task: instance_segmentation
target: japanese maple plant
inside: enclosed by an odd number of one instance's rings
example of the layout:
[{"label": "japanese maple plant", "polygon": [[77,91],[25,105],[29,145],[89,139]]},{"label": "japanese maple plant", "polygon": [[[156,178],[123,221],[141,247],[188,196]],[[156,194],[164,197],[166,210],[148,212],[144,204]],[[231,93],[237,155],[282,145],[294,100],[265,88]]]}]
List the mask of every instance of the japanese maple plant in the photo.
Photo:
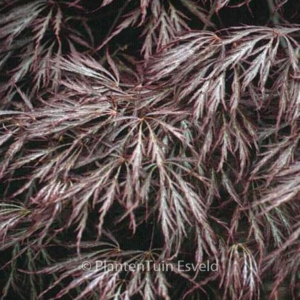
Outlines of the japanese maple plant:
[{"label": "japanese maple plant", "polygon": [[177,300],[206,299],[223,300],[300,299],[300,47],[300,6],[297,1],[283,0],[115,0],[93,1],[67,0],[0,0],[0,196],[0,242],[1,262],[0,285],[3,299]]}]

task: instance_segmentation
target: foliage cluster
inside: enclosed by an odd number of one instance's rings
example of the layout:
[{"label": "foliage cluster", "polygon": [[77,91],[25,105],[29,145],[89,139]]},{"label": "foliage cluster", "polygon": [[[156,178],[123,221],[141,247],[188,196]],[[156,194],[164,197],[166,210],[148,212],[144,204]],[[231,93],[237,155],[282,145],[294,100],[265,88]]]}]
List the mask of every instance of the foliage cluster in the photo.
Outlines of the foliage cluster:
[{"label": "foliage cluster", "polygon": [[[298,8],[293,1],[217,0],[167,0],[104,1],[56,0],[0,0],[0,66],[1,74],[0,97],[0,183],[1,189],[0,216],[1,286],[3,299],[96,299],[107,300],[232,299],[300,299],[300,84],[299,52],[300,30],[295,12]],[[179,265],[180,260],[190,265],[217,264],[217,270],[182,270]],[[100,260],[124,267],[119,269],[96,268]],[[132,263],[151,267],[133,271],[124,268]],[[172,266],[170,271],[154,267],[167,263]],[[246,24],[238,23],[241,12],[245,16]],[[227,13],[234,18],[226,23]]]}]

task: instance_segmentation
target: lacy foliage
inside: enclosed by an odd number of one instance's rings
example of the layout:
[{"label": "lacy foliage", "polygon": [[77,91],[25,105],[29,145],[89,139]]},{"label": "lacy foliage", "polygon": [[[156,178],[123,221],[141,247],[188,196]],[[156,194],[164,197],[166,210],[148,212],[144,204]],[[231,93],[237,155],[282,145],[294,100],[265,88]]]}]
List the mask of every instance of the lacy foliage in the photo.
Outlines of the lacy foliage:
[{"label": "lacy foliage", "polygon": [[[129,2],[107,1],[89,6],[80,1],[12,1],[1,1],[0,36],[1,97],[0,178],[1,187],[0,222],[1,250],[5,258],[2,269],[7,279],[3,284],[3,299],[8,299],[10,293],[28,289],[27,299],[180,299],[269,299],[286,299],[279,293],[289,293],[290,299],[297,299],[299,286],[300,162],[299,140],[300,136],[299,26],[288,24],[272,26],[245,25],[223,29],[217,17],[222,10],[250,6],[252,1],[152,1],[144,0]],[[217,265],[217,270],[181,270],[179,261],[191,264]],[[282,9],[287,1],[269,1],[277,20],[284,20]],[[113,269],[97,268],[99,260],[120,266]],[[150,267],[133,271],[125,268],[132,263]],[[137,42],[123,41],[127,34],[140,38]],[[173,268],[167,271],[154,268],[167,263]],[[111,23],[106,24],[105,14],[113,15]],[[100,33],[95,23],[103,27]]]}]

